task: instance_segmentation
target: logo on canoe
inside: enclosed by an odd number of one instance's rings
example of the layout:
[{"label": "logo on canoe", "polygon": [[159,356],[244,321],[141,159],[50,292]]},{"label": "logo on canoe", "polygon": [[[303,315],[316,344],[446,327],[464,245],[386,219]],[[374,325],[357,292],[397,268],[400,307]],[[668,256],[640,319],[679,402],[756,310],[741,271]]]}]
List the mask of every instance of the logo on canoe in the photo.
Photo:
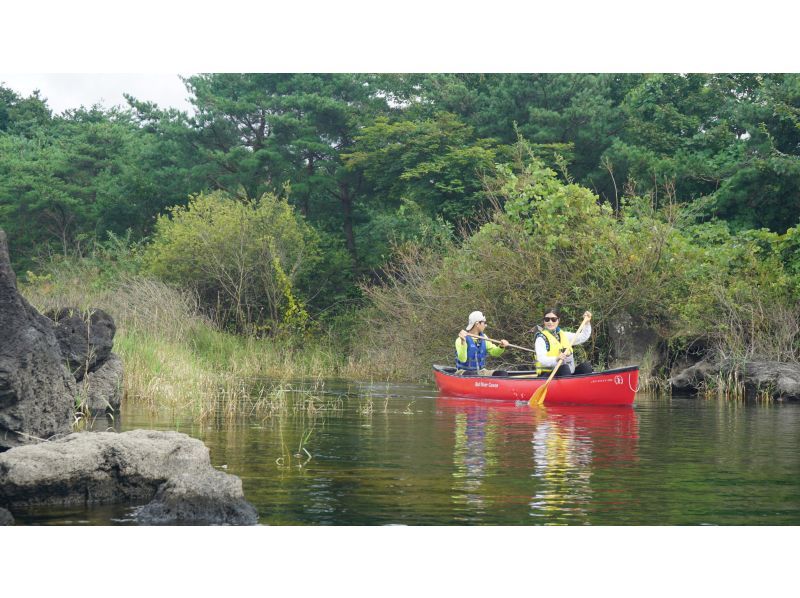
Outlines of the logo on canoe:
[{"label": "logo on canoe", "polygon": [[499,388],[499,384],[495,383],[489,383],[480,381],[476,381],[478,382],[475,382],[475,387],[495,388]]},{"label": "logo on canoe", "polygon": [[619,385],[623,384],[623,380],[622,376],[618,375],[617,374],[614,378],[614,383],[618,385]]}]

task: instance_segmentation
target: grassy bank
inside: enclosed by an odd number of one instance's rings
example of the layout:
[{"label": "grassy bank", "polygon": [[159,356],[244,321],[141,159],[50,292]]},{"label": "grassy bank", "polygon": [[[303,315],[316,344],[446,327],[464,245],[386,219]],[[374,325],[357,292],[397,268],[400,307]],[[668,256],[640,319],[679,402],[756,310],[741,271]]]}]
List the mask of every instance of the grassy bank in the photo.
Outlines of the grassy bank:
[{"label": "grassy bank", "polygon": [[182,412],[202,421],[219,413],[232,417],[248,412],[268,414],[284,402],[288,390],[313,389],[321,378],[354,377],[357,371],[352,361],[338,349],[336,339],[324,334],[304,341],[236,336],[220,330],[201,314],[193,297],[153,279],[124,275],[112,282],[99,280],[97,267],[79,263],[54,270],[46,277],[32,277],[30,282],[20,285],[21,292],[41,312],[60,307],[73,306],[83,310],[94,307],[103,309],[112,315],[117,326],[113,350],[121,356],[125,367],[124,390],[126,400],[145,405],[152,409]]}]

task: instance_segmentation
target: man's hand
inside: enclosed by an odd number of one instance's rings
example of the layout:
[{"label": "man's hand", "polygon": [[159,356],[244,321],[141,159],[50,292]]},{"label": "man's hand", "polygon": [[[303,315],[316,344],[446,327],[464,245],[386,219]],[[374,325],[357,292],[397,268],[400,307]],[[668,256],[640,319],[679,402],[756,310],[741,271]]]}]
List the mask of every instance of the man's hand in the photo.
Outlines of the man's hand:
[{"label": "man's hand", "polygon": [[507,340],[503,339],[499,343],[502,348],[506,348],[509,344]]}]

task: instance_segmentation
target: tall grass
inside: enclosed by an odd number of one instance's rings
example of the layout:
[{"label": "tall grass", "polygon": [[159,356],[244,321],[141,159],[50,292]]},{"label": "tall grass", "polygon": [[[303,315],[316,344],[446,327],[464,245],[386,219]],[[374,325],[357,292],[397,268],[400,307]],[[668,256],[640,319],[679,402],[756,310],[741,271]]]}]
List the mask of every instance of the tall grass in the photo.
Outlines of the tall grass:
[{"label": "tall grass", "polygon": [[100,308],[111,314],[117,326],[114,348],[124,362],[124,400],[144,405],[153,410],[174,412],[203,421],[221,414],[230,418],[246,413],[268,414],[281,404],[280,397],[293,390],[292,382],[311,379],[311,388],[321,378],[343,376],[351,372],[348,359],[339,352],[333,339],[324,337],[300,344],[290,339],[275,339],[236,336],[220,330],[200,312],[196,298],[156,280],[138,276],[124,276],[109,287],[95,288],[74,270],[70,275],[35,279],[32,283],[21,285],[21,291],[39,311],[72,305],[80,309]]}]

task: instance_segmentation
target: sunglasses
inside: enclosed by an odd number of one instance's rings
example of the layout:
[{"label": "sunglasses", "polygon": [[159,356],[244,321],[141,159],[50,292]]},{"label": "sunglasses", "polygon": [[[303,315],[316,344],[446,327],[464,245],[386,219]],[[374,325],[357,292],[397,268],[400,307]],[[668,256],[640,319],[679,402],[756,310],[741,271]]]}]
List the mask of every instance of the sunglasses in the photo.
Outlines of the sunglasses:
[{"label": "sunglasses", "polygon": [[480,320],[482,321],[478,321],[478,323],[482,324],[486,324],[486,321],[484,320]]},{"label": "sunglasses", "polygon": [[543,320],[545,322],[556,322],[560,319],[557,317],[544,317]]}]

